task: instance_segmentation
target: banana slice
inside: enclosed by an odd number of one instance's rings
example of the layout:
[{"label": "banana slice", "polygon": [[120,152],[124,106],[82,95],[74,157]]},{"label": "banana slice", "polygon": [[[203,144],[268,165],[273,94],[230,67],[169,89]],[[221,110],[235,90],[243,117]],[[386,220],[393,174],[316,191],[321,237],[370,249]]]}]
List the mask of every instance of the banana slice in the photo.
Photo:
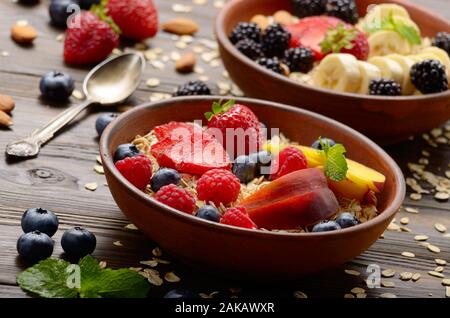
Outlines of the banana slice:
[{"label": "banana slice", "polygon": [[391,59],[389,59],[385,57],[372,57],[374,58],[370,58],[368,62],[376,66],[380,69],[382,78],[394,80],[400,84],[404,83],[403,82],[404,75],[402,66],[397,62]]},{"label": "banana slice", "polygon": [[358,92],[358,93],[363,94],[368,94],[369,92],[369,85],[372,80],[376,79],[381,77],[381,73],[379,68],[376,66],[367,62],[359,61],[358,61],[360,73],[361,73],[361,86]]},{"label": "banana slice", "polygon": [[440,48],[434,46],[430,46],[432,47],[425,48],[419,55],[423,53],[430,53],[436,56],[439,61],[446,67],[447,74],[450,75],[450,58],[446,51],[445,51]]},{"label": "banana slice", "polygon": [[406,9],[400,5],[392,4],[381,4],[373,7],[367,14],[364,20],[367,25],[378,23],[390,17],[390,15],[397,17],[403,17],[407,19],[411,19]]},{"label": "banana slice", "polygon": [[409,42],[404,38],[394,31],[380,31],[369,35],[368,41],[370,49],[370,57],[378,56],[382,56],[395,53],[403,55],[407,55],[411,53],[411,46]]},{"label": "banana slice", "polygon": [[415,90],[415,86],[412,84],[411,79],[410,73],[411,67],[415,64],[414,60],[406,56],[404,56],[397,54],[393,54],[385,56],[385,58],[392,60],[396,62],[402,67],[403,73],[403,79],[400,83],[402,88],[402,94],[405,95],[412,95]]},{"label": "banana slice", "polygon": [[313,76],[314,84],[320,87],[333,90],[339,92],[344,92],[355,93],[359,90],[361,82],[361,76],[357,59],[353,55],[347,54],[330,54],[323,59],[318,66],[316,71]]}]

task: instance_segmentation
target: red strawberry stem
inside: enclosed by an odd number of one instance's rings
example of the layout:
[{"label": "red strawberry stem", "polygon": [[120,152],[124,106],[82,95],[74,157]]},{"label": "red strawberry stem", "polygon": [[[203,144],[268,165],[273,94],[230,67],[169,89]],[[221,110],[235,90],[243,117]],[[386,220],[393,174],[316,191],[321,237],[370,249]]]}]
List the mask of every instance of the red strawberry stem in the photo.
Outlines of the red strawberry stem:
[{"label": "red strawberry stem", "polygon": [[212,103],[212,112],[206,112],[204,115],[207,120],[210,121],[214,116],[222,114],[226,112],[236,103],[235,100],[229,100],[223,104],[222,105],[222,101]]},{"label": "red strawberry stem", "polygon": [[114,31],[115,32],[120,35],[122,33],[119,27],[108,14],[108,10],[106,6],[108,2],[108,0],[100,0],[102,1],[98,4],[92,5],[90,11],[97,15],[101,20],[109,24]]},{"label": "red strawberry stem", "polygon": [[328,30],[323,41],[320,44],[321,49],[323,54],[326,54],[330,52],[339,53],[342,49],[346,49],[351,50],[354,46],[353,41],[357,38],[359,30],[355,28],[346,28],[343,23],[339,23],[335,29],[331,28]]}]

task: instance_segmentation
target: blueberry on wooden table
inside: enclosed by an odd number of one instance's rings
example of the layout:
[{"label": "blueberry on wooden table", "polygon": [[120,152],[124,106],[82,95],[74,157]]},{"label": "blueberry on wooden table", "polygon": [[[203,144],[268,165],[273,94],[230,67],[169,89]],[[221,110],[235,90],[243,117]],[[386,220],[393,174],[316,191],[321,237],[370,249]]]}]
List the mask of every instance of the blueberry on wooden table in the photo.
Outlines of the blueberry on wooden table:
[{"label": "blueberry on wooden table", "polygon": [[101,136],[105,128],[114,120],[118,117],[118,114],[112,113],[108,113],[106,114],[102,114],[96,119],[95,126],[97,132],[99,136]]},{"label": "blueberry on wooden table", "polygon": [[20,236],[17,242],[17,250],[21,258],[25,261],[32,264],[36,263],[47,258],[51,256],[53,252],[54,244],[53,240],[46,234],[39,231],[35,231],[31,232],[25,233]]},{"label": "blueberry on wooden table", "polygon": [[198,210],[196,214],[197,217],[214,222],[219,222],[221,217],[221,215],[216,207],[215,207],[211,205],[205,205],[198,209]]},{"label": "blueberry on wooden table", "polygon": [[49,7],[49,13],[51,20],[52,24],[58,27],[65,28],[67,27],[68,20],[70,16],[74,13],[75,6],[78,6],[78,1],[74,0],[51,0]]},{"label": "blueberry on wooden table", "polygon": [[57,216],[52,212],[46,209],[40,208],[33,208],[26,210],[22,217],[21,222],[21,226],[25,234],[26,233],[34,231],[39,231],[46,234],[51,237],[55,234],[59,226],[59,222]]},{"label": "blueberry on wooden table", "polygon": [[341,229],[341,227],[337,222],[333,221],[324,221],[317,224],[313,227],[312,232],[325,232],[337,230]]},{"label": "blueberry on wooden table", "polygon": [[128,157],[132,157],[136,156],[140,153],[136,146],[130,143],[126,144],[122,144],[118,146],[114,154],[114,162],[116,162],[120,160],[122,160]]},{"label": "blueberry on wooden table", "polygon": [[195,298],[199,298],[199,296],[195,293],[189,290],[181,288],[179,288],[171,290],[165,294],[163,298],[170,299],[178,299],[183,298],[188,299]]},{"label": "blueberry on wooden table", "polygon": [[169,168],[162,168],[156,172],[153,176],[151,180],[151,189],[155,192],[160,191],[158,190],[164,186],[171,184],[178,185],[181,179],[181,178],[180,174],[176,170]]},{"label": "blueberry on wooden table", "polygon": [[87,230],[83,228],[79,227],[75,227],[65,231],[61,239],[61,245],[64,251],[69,257],[78,259],[87,255],[92,254],[96,247],[96,238],[94,234]]},{"label": "blueberry on wooden table", "polygon": [[359,221],[354,214],[348,212],[344,212],[337,217],[336,222],[337,223],[339,224],[341,228],[346,228],[354,226],[359,224],[360,223]]},{"label": "blueberry on wooden table", "polygon": [[68,99],[71,95],[74,90],[75,86],[73,78],[68,74],[56,71],[52,71],[42,76],[40,83],[40,90],[43,97],[50,100],[60,101],[64,101]]}]

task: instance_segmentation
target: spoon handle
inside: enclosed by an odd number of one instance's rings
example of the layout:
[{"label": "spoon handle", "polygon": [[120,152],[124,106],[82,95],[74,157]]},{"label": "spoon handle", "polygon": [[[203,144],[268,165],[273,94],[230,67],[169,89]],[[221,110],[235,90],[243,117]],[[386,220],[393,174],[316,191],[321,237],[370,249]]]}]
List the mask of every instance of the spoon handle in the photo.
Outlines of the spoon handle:
[{"label": "spoon handle", "polygon": [[55,117],[41,128],[35,130],[27,139],[36,144],[41,145],[45,143],[53,137],[55,133],[71,121],[82,111],[92,104],[94,102],[87,100],[82,103],[78,105],[69,108],[61,113]]}]

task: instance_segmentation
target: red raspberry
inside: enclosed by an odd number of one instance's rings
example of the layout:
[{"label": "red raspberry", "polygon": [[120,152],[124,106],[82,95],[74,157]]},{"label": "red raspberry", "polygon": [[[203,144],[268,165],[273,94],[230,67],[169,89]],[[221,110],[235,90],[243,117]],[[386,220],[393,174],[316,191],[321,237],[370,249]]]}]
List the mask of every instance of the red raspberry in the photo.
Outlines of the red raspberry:
[{"label": "red raspberry", "polygon": [[158,30],[158,17],[156,8],[152,0],[109,0],[106,6],[108,10],[108,14],[120,28],[124,36],[139,41],[154,36]]},{"label": "red raspberry", "polygon": [[127,180],[135,186],[143,191],[150,182],[152,175],[152,166],[151,161],[146,155],[141,154],[134,157],[128,157],[122,160],[117,161],[115,164],[116,167]]},{"label": "red raspberry", "polygon": [[220,223],[234,226],[239,227],[251,229],[256,229],[257,227],[255,223],[251,220],[247,213],[246,209],[243,207],[237,207],[233,208],[227,209],[220,221]]},{"label": "red raspberry", "polygon": [[180,211],[192,214],[195,208],[195,199],[193,195],[187,190],[179,187],[173,184],[168,185],[164,186],[155,194],[155,199],[162,203]]},{"label": "red raspberry", "polygon": [[275,180],[285,175],[298,170],[307,169],[307,160],[305,155],[298,148],[294,147],[287,147],[280,152],[272,161],[271,172],[271,179]]},{"label": "red raspberry", "polygon": [[222,169],[212,169],[203,174],[197,182],[197,186],[196,188],[198,195],[198,199],[208,202],[212,202],[218,207],[221,203],[226,205],[237,200],[240,190],[240,181],[232,172]]},{"label": "red raspberry", "polygon": [[70,23],[66,32],[64,46],[64,59],[66,63],[79,65],[84,64],[93,64],[103,61],[119,43],[119,36],[114,31],[109,24],[99,19],[94,13],[86,11],[81,11],[81,13],[73,18]]}]

